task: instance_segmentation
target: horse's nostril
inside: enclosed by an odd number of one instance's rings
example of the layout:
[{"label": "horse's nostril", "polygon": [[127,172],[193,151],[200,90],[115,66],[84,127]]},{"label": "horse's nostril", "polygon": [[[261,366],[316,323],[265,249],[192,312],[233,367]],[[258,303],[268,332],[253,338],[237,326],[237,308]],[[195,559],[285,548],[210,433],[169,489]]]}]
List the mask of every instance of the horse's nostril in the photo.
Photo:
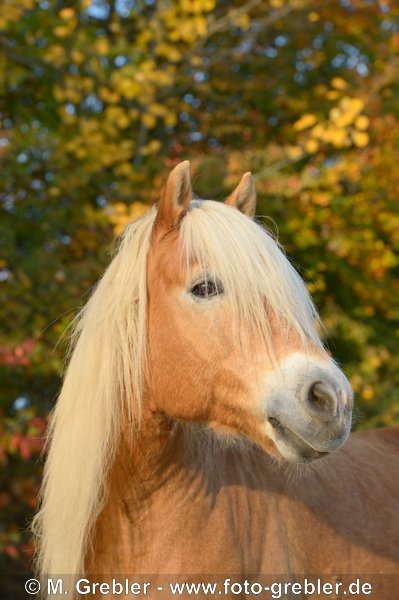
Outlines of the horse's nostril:
[{"label": "horse's nostril", "polygon": [[337,408],[337,397],[333,389],[329,385],[322,382],[315,382],[310,388],[308,392],[307,403],[312,412],[319,416],[330,418],[335,415]]}]

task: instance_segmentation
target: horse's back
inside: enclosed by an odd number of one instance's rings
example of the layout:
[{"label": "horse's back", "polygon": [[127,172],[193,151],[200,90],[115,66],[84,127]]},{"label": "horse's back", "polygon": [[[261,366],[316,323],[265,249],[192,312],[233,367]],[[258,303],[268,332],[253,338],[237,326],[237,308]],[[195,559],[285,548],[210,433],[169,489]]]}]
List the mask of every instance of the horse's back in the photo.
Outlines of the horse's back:
[{"label": "horse's back", "polygon": [[378,440],[382,442],[390,445],[394,448],[399,449],[399,425],[393,425],[395,426],[390,426],[369,430],[352,433],[350,437],[350,440],[354,438],[362,438],[370,440]]},{"label": "horse's back", "polygon": [[[335,454],[349,457],[348,465],[359,462],[361,465],[367,460],[370,468],[374,467],[379,469],[380,474],[382,472],[393,478],[397,481],[396,475],[399,464],[399,426],[392,426],[352,433],[347,444],[339,451]],[[379,473],[375,473],[376,478]]]},{"label": "horse's back", "polygon": [[[328,487],[329,491],[338,503],[341,497],[343,502],[346,493],[353,508],[350,512],[374,512],[374,517],[398,511],[399,504],[399,427],[386,427],[377,429],[353,433],[346,444],[342,448],[323,459],[319,471],[316,464],[315,477],[324,485]],[[396,517],[397,525],[399,529],[399,522]]]},{"label": "horse's back", "polygon": [[398,516],[399,502],[399,427],[388,427],[374,430],[353,433],[345,446],[324,459],[304,476],[303,481],[298,486],[298,496],[317,518],[326,523],[337,536],[336,540],[346,541],[353,549],[349,554],[354,560],[355,567],[357,555],[359,572],[372,566],[375,573],[392,572],[393,565],[397,565],[395,572],[399,572],[399,520]]}]

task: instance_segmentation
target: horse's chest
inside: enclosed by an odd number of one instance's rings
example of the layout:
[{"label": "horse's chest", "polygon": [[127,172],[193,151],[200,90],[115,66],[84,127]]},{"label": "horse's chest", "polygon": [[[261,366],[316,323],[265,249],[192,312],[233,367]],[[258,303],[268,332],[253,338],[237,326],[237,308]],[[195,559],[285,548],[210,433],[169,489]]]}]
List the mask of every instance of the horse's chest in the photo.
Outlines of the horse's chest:
[{"label": "horse's chest", "polygon": [[281,528],[280,520],[276,512],[277,498],[266,499],[262,492],[238,486],[227,486],[214,493],[199,491],[195,498],[189,495],[176,498],[169,498],[153,508],[152,514],[146,519],[140,536],[141,556],[140,560],[147,569],[150,565],[154,572],[185,573],[236,574],[285,572],[289,569],[286,533]]}]

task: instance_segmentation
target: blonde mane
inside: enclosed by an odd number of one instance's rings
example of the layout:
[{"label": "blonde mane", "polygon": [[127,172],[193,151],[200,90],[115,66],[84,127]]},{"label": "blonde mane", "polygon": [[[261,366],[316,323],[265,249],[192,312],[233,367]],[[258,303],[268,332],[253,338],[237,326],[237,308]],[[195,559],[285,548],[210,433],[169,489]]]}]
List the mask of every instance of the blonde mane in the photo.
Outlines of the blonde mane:
[{"label": "blonde mane", "polygon": [[[79,317],[73,340],[73,350],[59,399],[52,415],[49,431],[49,452],[45,467],[40,510],[34,521],[33,528],[38,540],[37,568],[43,574],[80,574],[84,572],[84,559],[90,549],[91,531],[104,504],[108,474],[113,463],[123,424],[128,419],[137,426],[140,422],[141,404],[147,347],[147,285],[146,280],[147,258],[156,210],[152,210],[127,227],[118,251]],[[241,214],[237,209],[215,202],[194,200],[181,223],[179,236],[183,260],[189,265],[195,262],[207,275],[221,280],[229,299],[237,329],[251,326],[272,346],[271,331],[266,316],[265,303],[282,322],[295,328],[303,339],[320,343],[314,326],[317,314],[303,282],[266,229]]]},{"label": "blonde mane", "polygon": [[119,250],[80,315],[72,342],[73,350],[61,392],[51,418],[48,436],[49,453],[46,461],[41,495],[42,501],[40,510],[33,523],[33,529],[38,539],[37,568],[43,574],[78,574],[84,572],[83,565],[91,530],[104,502],[107,474],[113,461],[123,421],[127,414],[134,414],[139,422],[143,369],[146,347],[146,306],[147,300],[146,265],[152,227],[156,212],[153,210],[126,228]]}]

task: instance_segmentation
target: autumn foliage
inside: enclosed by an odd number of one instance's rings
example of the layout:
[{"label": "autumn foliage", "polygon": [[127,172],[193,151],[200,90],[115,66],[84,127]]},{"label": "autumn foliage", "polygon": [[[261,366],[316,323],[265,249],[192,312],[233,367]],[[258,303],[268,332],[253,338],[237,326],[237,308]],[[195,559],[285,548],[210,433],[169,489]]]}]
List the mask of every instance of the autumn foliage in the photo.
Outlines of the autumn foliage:
[{"label": "autumn foliage", "polygon": [[167,170],[183,158],[192,159],[195,192],[201,197],[223,198],[247,169],[253,172],[259,196],[258,213],[276,234],[307,282],[327,327],[327,344],[348,375],[356,393],[359,412],[356,427],[364,428],[394,423],[399,420],[399,168],[399,82],[399,4],[390,0],[249,0],[245,2],[218,0],[60,0],[0,0],[0,374],[1,380],[0,403],[0,548],[5,552],[1,570],[26,568],[32,549],[25,528],[34,509],[41,468],[39,457],[47,415],[59,389],[65,345],[59,342],[90,289],[108,262],[114,234],[119,234],[125,224],[155,202]]}]

